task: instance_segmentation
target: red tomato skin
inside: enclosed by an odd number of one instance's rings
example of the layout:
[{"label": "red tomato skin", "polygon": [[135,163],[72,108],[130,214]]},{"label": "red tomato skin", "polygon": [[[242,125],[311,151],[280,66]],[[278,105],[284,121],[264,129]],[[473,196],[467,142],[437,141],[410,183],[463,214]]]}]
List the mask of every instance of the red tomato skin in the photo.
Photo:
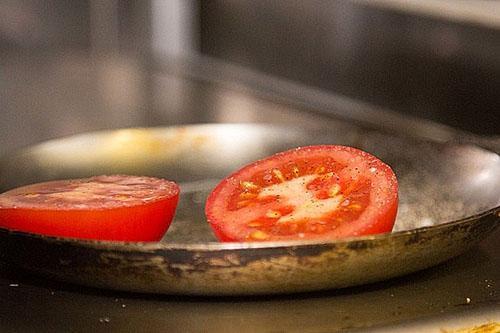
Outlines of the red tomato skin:
[{"label": "red tomato skin", "polygon": [[[278,166],[280,162],[289,161],[294,154],[300,154],[305,151],[309,151],[313,153],[324,151],[340,151],[352,153],[355,156],[360,156],[367,159],[369,165],[375,165],[380,173],[387,179],[388,187],[382,191],[386,197],[383,203],[377,200],[376,205],[370,208],[369,216],[361,216],[356,223],[349,225],[342,225],[341,227],[325,236],[311,237],[307,237],[304,239],[321,239],[326,240],[384,233],[392,231],[397,214],[398,206],[398,185],[396,176],[390,167],[371,154],[352,147],[335,145],[320,145],[314,146],[301,147],[279,153],[247,165],[240,169],[221,181],[214,189],[207,199],[205,210],[208,222],[218,240],[224,242],[236,242],[249,241],[238,235],[232,235],[225,230],[224,223],[216,211],[216,206],[220,204],[220,198],[227,187],[233,187],[242,180],[241,175],[247,172],[258,170],[260,165],[264,163],[270,167]],[[295,236],[276,239],[272,236],[268,241],[279,240],[301,240]]]},{"label": "red tomato skin", "polygon": [[166,197],[150,202],[136,205],[97,209],[49,209],[0,207],[0,227],[12,230],[57,237],[73,238],[93,240],[148,242],[159,241],[168,229],[172,221],[179,198],[179,187],[175,184],[172,196]]}]

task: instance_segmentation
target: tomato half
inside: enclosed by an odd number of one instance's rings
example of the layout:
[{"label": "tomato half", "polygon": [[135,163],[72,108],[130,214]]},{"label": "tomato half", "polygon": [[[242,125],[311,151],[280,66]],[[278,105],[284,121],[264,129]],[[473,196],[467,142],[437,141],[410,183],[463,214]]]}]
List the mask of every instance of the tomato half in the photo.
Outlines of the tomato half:
[{"label": "tomato half", "polygon": [[298,148],[280,153],[245,166],[219,183],[210,195],[206,204],[206,216],[216,236],[222,241],[267,241],[309,239],[336,239],[345,237],[388,232],[392,230],[398,208],[398,188],[396,176],[390,167],[375,157],[365,152],[351,147],[332,145],[323,145]]},{"label": "tomato half", "polygon": [[156,241],[162,238],[173,218],[179,195],[179,186],[173,182],[157,178],[133,176],[114,175],[112,176],[100,176],[83,179],[53,181],[24,186],[0,194],[0,226],[8,229],[54,236],[88,239],[130,241]]}]

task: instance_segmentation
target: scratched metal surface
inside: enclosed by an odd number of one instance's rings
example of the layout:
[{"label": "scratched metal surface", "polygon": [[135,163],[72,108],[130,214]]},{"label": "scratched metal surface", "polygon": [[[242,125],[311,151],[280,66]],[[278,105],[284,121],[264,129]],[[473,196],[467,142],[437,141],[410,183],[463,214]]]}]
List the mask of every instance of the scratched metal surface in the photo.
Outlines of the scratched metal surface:
[{"label": "scratched metal surface", "polygon": [[[104,288],[152,293],[201,295],[226,295],[288,293],[347,287],[383,280],[432,266],[464,252],[490,233],[498,225],[500,209],[500,159],[496,154],[471,145],[443,144],[404,138],[366,130],[350,125],[343,130],[340,122],[336,131],[309,131],[294,127],[281,127],[273,125],[227,124],[120,130],[86,134],[44,143],[5,158],[1,166],[0,183],[2,190],[30,182],[60,178],[79,177],[107,173],[130,173],[159,176],[179,181],[183,193],[177,215],[169,231],[160,243],[132,244],[66,240],[0,231],[0,250],[3,259],[27,270],[53,279]],[[204,198],[217,181],[243,164],[278,151],[297,146],[320,143],[345,144],[358,147],[375,154],[394,168],[400,183],[400,205],[394,233],[339,241],[311,242],[217,244],[203,216]]]}]

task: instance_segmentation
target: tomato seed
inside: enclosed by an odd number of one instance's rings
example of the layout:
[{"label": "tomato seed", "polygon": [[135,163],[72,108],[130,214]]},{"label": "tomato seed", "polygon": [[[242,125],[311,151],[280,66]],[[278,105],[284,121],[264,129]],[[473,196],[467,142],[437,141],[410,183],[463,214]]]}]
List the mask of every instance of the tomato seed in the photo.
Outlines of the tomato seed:
[{"label": "tomato seed", "polygon": [[257,221],[251,221],[253,222],[249,222],[247,225],[247,226],[252,228],[261,227],[262,225],[263,224]]},{"label": "tomato seed", "polygon": [[292,170],[293,173],[295,177],[299,177],[300,173],[300,171],[298,167],[296,166],[294,166]]},{"label": "tomato seed", "polygon": [[245,200],[252,199],[258,196],[257,195],[256,193],[248,192],[242,192],[241,194],[240,192],[239,198]]},{"label": "tomato seed", "polygon": [[279,218],[281,217],[281,213],[277,211],[270,210],[266,212],[266,217],[271,218]]},{"label": "tomato seed", "polygon": [[255,240],[264,240],[269,238],[270,236],[266,233],[262,231],[258,230],[255,231],[254,231],[250,234],[250,238],[251,238]]},{"label": "tomato seed", "polygon": [[340,186],[341,185],[335,184],[330,188],[329,192],[329,196],[332,197],[334,197],[339,193],[341,188]]},{"label": "tomato seed", "polygon": [[349,208],[356,210],[358,210],[362,208],[362,206],[360,204],[354,203],[350,205],[349,204]]},{"label": "tomato seed", "polygon": [[319,166],[321,167],[316,168],[315,173],[319,174],[323,174],[326,170],[324,166]]},{"label": "tomato seed", "polygon": [[243,189],[250,190],[254,190],[259,188],[259,186],[252,182],[248,181],[242,181],[241,183],[240,181],[240,185]]},{"label": "tomato seed", "polygon": [[279,181],[284,182],[285,180],[285,179],[281,171],[277,169],[273,169],[272,171],[274,175]]}]

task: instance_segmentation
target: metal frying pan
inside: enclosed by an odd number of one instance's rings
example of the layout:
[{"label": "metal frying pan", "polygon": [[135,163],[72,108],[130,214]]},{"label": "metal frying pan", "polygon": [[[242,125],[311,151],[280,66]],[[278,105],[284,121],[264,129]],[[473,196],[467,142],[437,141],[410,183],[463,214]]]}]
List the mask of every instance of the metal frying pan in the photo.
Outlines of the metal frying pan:
[{"label": "metal frying pan", "polygon": [[[0,190],[4,190],[29,183],[54,179],[84,177],[100,174],[125,173],[157,176],[175,180],[181,184],[182,195],[175,220],[163,240],[157,243],[133,243],[86,241],[38,236],[0,229],[0,257],[28,271],[59,280],[97,287],[141,292],[212,295],[286,293],[352,286],[386,279],[430,267],[466,251],[497,227],[500,220],[500,157],[496,154],[472,145],[458,144],[444,144],[403,138],[372,131],[310,131],[266,125],[219,124],[180,127],[120,130],[87,134],[43,143],[6,158],[0,166]],[[307,241],[256,243],[217,243],[205,220],[203,212],[205,198],[218,180],[246,163],[285,149],[310,144],[342,144],[354,146],[373,153],[393,167],[400,182],[400,207],[394,231],[388,234],[333,241]]]}]

